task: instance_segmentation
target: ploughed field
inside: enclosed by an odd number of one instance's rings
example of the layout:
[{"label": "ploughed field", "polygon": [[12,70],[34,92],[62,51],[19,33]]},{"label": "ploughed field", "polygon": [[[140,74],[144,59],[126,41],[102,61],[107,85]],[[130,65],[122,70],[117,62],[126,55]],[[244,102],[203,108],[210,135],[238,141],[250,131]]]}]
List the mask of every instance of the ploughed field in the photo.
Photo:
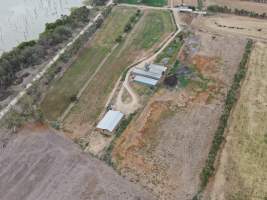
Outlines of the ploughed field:
[{"label": "ploughed field", "polygon": [[207,196],[213,200],[220,200],[249,199],[254,200],[267,198],[267,113],[267,43],[257,42],[252,52],[248,66],[248,71],[240,93],[240,97],[231,117],[228,129],[226,133],[227,137],[225,146],[220,159],[217,173],[214,180],[211,184],[210,188],[207,192]]},{"label": "ploughed field", "polygon": [[139,199],[152,200],[153,197],[136,185],[128,182],[118,175],[104,163],[89,155],[83,154],[79,147],[63,135],[55,132],[45,127],[39,126],[31,126],[22,130],[17,134],[13,135],[0,132],[0,199],[4,200],[87,200],[91,199],[98,200],[134,200]]}]

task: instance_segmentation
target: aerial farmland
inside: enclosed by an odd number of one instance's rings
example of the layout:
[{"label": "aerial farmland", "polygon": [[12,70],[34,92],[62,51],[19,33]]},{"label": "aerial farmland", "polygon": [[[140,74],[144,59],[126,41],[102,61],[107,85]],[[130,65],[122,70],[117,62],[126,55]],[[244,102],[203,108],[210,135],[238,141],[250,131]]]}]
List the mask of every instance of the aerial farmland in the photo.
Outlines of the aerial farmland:
[{"label": "aerial farmland", "polygon": [[[267,81],[267,2],[263,0],[204,0],[121,0],[117,2],[104,0],[83,1],[83,6],[71,9],[66,15],[58,16],[55,22],[47,21],[43,32],[39,32],[39,38],[23,42],[9,51],[1,54],[0,62],[0,200],[53,200],[57,199],[72,200],[144,200],[266,200],[267,196],[267,110]],[[44,1],[40,3],[44,8],[58,4]],[[25,12],[36,12],[34,6],[32,11],[25,3]],[[27,31],[31,30],[31,24],[27,22]],[[4,36],[0,29],[0,39],[4,41]]]}]

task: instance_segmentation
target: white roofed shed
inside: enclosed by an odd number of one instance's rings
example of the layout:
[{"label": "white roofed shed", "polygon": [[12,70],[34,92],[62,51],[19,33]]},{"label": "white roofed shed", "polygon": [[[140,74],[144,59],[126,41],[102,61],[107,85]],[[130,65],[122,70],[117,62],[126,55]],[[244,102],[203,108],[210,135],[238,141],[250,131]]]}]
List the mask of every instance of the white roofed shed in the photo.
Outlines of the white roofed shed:
[{"label": "white roofed shed", "polygon": [[149,67],[149,72],[156,73],[161,75],[165,74],[164,73],[167,69],[167,67],[161,65],[155,64],[150,64]]},{"label": "white roofed shed", "polygon": [[98,123],[97,128],[109,131],[109,132],[113,132],[116,127],[117,127],[119,123],[122,119],[124,115],[119,111],[117,111],[109,110],[105,115],[102,120]]},{"label": "white roofed shed", "polygon": [[158,82],[158,80],[153,79],[141,76],[137,76],[139,75],[135,76],[134,81],[144,84],[151,86],[155,86]]}]

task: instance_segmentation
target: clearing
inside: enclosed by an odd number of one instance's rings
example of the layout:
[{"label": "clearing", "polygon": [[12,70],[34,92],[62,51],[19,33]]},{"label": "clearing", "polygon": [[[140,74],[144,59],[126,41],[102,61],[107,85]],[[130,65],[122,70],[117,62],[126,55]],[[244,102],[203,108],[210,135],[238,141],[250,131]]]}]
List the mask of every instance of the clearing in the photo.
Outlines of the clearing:
[{"label": "clearing", "polygon": [[112,160],[117,171],[131,181],[140,183],[147,191],[152,192],[159,200],[164,199],[172,200],[177,199],[191,199],[198,189],[199,175],[206,160],[210,145],[220,117],[224,103],[225,96],[242,57],[246,40],[233,36],[216,36],[201,32],[196,32],[196,34],[190,34],[179,54],[179,59],[182,64],[185,65],[190,73],[189,77],[179,76],[180,83],[177,88],[169,89],[161,86],[149,101],[136,116],[122,135],[115,143],[112,153]]},{"label": "clearing", "polygon": [[226,133],[227,137],[225,146],[221,156],[217,173],[213,182],[206,195],[210,197],[213,200],[221,200],[248,199],[252,200],[265,199],[267,198],[267,118],[267,44],[265,43],[257,42],[252,52],[248,66],[248,70],[246,78],[242,86],[240,97],[231,117],[229,127]]}]

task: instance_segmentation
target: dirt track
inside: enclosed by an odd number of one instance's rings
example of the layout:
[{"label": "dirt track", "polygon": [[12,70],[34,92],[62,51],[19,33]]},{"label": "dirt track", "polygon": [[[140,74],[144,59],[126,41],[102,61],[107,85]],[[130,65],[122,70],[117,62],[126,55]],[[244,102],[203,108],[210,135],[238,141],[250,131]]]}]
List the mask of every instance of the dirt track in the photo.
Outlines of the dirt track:
[{"label": "dirt track", "polygon": [[43,127],[30,127],[30,129],[23,130],[17,135],[12,136],[1,133],[0,138],[0,199],[3,200],[134,200],[141,199],[152,200],[153,197],[144,192],[137,186],[128,182],[118,175],[104,163],[92,157],[81,152],[78,146],[62,135],[54,132]]}]

